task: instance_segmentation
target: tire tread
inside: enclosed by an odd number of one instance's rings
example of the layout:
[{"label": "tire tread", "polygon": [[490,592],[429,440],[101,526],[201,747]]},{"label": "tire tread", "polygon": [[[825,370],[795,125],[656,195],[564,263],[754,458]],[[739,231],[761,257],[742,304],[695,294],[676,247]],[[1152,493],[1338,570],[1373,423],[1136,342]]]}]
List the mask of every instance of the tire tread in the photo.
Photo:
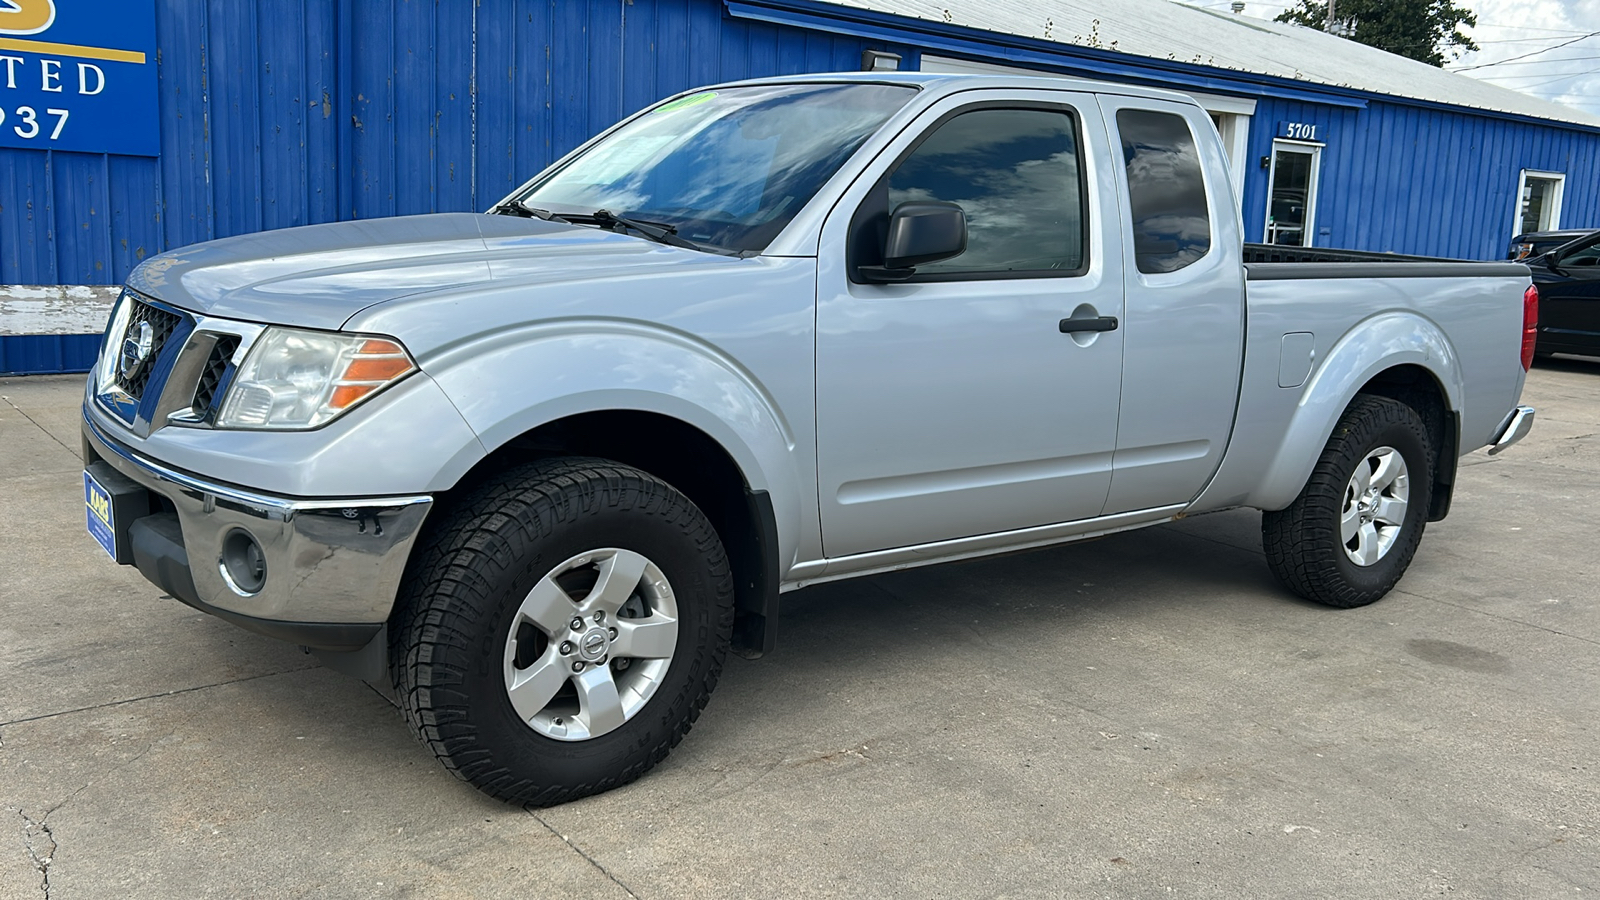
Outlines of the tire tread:
[{"label": "tire tread", "polygon": [[1420,541],[1426,516],[1407,515],[1417,521],[1379,564],[1388,572],[1376,585],[1356,585],[1342,572],[1338,555],[1344,552],[1338,533],[1339,512],[1350,470],[1372,448],[1375,437],[1395,426],[1410,431],[1422,447],[1423,466],[1408,458],[1411,488],[1410,506],[1427,510],[1432,482],[1430,441],[1421,417],[1410,407],[1392,398],[1361,394],[1355,398],[1340,419],[1302,492],[1287,509],[1262,513],[1263,548],[1271,571],[1287,588],[1305,599],[1339,608],[1353,608],[1373,603],[1389,592],[1404,573]]},{"label": "tire tread", "polygon": [[[390,652],[391,672],[401,710],[412,732],[447,770],[498,800],[536,806],[555,804],[608,790],[635,780],[660,761],[683,739],[705,707],[721,674],[734,617],[731,571],[722,543],[700,509],[670,485],[642,471],[599,458],[560,458],[535,461],[468,490],[432,521],[413,556],[396,608]],[[686,712],[654,739],[644,758],[619,771],[580,783],[545,783],[518,775],[497,760],[482,742],[467,710],[466,672],[447,661],[453,652],[471,645],[475,631],[463,621],[465,611],[482,609],[494,603],[491,573],[505,573],[520,564],[508,535],[513,532],[528,547],[580,513],[603,508],[640,509],[670,525],[690,532],[708,562],[716,590],[713,627],[717,636]]]}]

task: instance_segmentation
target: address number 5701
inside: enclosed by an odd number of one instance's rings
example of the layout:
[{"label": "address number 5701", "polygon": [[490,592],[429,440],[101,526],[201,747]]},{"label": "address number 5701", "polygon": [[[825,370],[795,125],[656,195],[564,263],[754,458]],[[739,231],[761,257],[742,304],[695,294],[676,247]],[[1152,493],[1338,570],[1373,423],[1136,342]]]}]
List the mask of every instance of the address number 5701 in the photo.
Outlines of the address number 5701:
[{"label": "address number 5701", "polygon": [[[17,136],[24,139],[34,138],[41,133],[41,124],[36,110],[29,106],[20,106],[13,113],[20,121],[11,128]],[[60,108],[46,108],[45,114],[57,117],[49,136],[49,141],[58,139],[69,117],[69,110]],[[0,107],[0,125],[6,122],[7,112]]]}]

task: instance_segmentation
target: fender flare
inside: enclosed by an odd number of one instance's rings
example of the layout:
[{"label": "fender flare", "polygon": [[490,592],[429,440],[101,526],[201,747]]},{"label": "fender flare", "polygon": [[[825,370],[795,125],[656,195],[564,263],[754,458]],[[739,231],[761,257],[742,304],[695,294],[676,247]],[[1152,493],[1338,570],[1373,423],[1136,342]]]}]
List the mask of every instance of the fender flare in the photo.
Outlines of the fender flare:
[{"label": "fender flare", "polygon": [[1359,322],[1337,341],[1305,387],[1284,436],[1248,505],[1267,510],[1281,509],[1293,502],[1306,484],[1339,418],[1362,388],[1383,371],[1403,365],[1415,365],[1429,372],[1442,390],[1448,414],[1462,409],[1464,386],[1457,353],[1441,329],[1431,321],[1414,313],[1387,312]]},{"label": "fender flare", "polygon": [[729,454],[745,481],[745,490],[769,495],[780,556],[778,566],[785,571],[800,546],[803,513],[794,434],[773,395],[746,369],[714,347],[694,337],[657,326],[632,321],[590,318],[547,321],[477,336],[442,347],[419,362],[454,404],[489,453],[542,425],[585,413],[608,411],[649,412],[676,419],[705,433]]}]

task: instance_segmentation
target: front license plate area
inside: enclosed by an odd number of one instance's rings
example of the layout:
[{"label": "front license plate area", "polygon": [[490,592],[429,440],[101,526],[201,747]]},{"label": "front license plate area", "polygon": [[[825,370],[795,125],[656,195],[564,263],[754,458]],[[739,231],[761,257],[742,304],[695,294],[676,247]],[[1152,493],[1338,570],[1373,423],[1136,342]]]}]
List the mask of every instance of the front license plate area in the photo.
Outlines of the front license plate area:
[{"label": "front license plate area", "polygon": [[118,561],[114,503],[110,491],[98,483],[91,472],[85,470],[83,474],[86,509],[86,522],[88,532],[114,561]]},{"label": "front license plate area", "polygon": [[134,564],[129,527],[137,520],[151,513],[151,495],[143,486],[119,472],[104,461],[96,461],[84,470],[84,490],[87,532],[119,564]]}]

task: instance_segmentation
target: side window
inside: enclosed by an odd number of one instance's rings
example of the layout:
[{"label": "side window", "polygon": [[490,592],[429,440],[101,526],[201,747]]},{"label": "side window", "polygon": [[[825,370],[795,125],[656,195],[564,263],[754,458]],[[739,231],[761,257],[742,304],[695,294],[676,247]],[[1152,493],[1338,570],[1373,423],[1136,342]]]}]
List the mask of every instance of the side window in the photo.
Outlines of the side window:
[{"label": "side window", "polygon": [[918,267],[918,276],[930,275],[1079,274],[1085,268],[1086,249],[1076,121],[1073,115],[1060,109],[995,109],[965,111],[943,123],[902,160],[865,203],[873,208],[865,220],[858,262],[868,262],[874,251],[880,258],[890,212],[902,202],[931,200],[953,202],[962,206],[968,223],[968,249],[958,257]]},{"label": "side window", "polygon": [[1182,269],[1206,255],[1211,245],[1209,213],[1197,145],[1186,121],[1177,114],[1123,108],[1117,113],[1130,199],[1136,264],[1140,273],[1169,273]]},{"label": "side window", "polygon": [[1600,267],[1600,239],[1591,242],[1587,245],[1570,252],[1559,260],[1559,264],[1571,267],[1582,267],[1591,268]]}]

